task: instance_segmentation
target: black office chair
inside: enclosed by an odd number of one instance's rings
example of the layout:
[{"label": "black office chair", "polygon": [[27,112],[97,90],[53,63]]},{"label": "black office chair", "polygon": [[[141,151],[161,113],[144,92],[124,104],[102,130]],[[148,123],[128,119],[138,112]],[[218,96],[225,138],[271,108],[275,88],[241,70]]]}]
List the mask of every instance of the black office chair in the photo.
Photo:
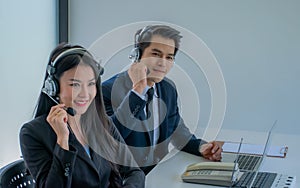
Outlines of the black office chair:
[{"label": "black office chair", "polygon": [[0,188],[26,188],[34,188],[35,186],[35,180],[34,180],[26,167],[23,159],[20,159],[8,164],[2,168],[0,170]]}]

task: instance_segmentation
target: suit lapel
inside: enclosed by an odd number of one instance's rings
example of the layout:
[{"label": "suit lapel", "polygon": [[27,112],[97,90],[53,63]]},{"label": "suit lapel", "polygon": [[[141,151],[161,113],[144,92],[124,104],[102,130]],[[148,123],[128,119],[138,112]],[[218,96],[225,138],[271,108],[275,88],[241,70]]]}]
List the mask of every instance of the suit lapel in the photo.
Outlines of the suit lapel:
[{"label": "suit lapel", "polygon": [[84,161],[89,165],[95,170],[98,171],[95,165],[83,147],[78,141],[75,136],[76,135],[70,134],[69,141],[69,145],[77,149],[78,150],[77,155],[77,157]]},{"label": "suit lapel", "polygon": [[[167,136],[167,132],[165,126],[167,126],[168,125],[164,123],[164,121],[167,117],[168,119],[167,114],[167,109],[165,108],[169,108],[165,105],[167,105],[165,101],[167,100],[165,99],[166,93],[162,84],[161,85],[162,81],[161,82],[156,84],[158,99],[159,97],[158,103],[159,117],[159,121],[161,124],[159,126],[159,135],[158,143],[159,143],[165,140]],[[166,113],[163,113],[164,112]]]}]

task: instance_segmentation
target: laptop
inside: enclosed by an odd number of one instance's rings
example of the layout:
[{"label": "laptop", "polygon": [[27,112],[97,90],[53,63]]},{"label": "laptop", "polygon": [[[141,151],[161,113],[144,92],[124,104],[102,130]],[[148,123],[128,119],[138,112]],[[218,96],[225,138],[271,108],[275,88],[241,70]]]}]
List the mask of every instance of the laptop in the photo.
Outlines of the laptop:
[{"label": "laptop", "polygon": [[[235,160],[237,160],[239,167],[240,171],[244,172],[248,172],[257,171],[262,161],[262,155],[252,154],[236,152],[238,153],[238,157],[236,159],[236,153],[226,153],[226,152],[222,154],[222,162],[235,162]],[[268,134],[271,134],[274,129],[277,122],[276,120],[271,127],[268,132]],[[267,147],[268,137],[263,147],[263,150]],[[239,143],[239,145],[239,150],[243,150],[240,147],[241,147]]]},{"label": "laptop", "polygon": [[[232,186],[230,187],[235,187],[239,188],[243,187],[248,188],[254,187],[261,188],[290,188],[295,187],[296,179],[296,177],[283,174],[274,173],[270,172],[259,172],[262,165],[267,155],[267,152],[270,146],[272,134],[272,132],[277,122],[277,119],[273,124],[271,128],[268,133],[268,136],[266,142],[264,146],[263,154],[260,159],[260,163],[255,164],[255,167],[253,167],[253,171],[248,170],[244,170],[242,175],[236,182],[233,178],[232,181]],[[237,162],[239,161],[235,161],[235,163]],[[239,152],[238,155],[240,155]]]}]

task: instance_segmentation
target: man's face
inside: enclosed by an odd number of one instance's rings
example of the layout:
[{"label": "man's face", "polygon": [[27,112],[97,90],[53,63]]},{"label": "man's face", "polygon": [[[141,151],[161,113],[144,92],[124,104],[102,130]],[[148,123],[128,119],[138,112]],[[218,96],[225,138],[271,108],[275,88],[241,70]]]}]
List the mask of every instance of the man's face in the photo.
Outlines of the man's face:
[{"label": "man's face", "polygon": [[145,49],[141,58],[141,62],[145,63],[149,71],[149,73],[147,76],[148,85],[153,85],[153,83],[157,83],[161,81],[171,69],[174,63],[174,59],[175,43],[173,39],[164,38],[164,37],[157,35],[153,35],[151,41],[151,45],[146,48]]}]

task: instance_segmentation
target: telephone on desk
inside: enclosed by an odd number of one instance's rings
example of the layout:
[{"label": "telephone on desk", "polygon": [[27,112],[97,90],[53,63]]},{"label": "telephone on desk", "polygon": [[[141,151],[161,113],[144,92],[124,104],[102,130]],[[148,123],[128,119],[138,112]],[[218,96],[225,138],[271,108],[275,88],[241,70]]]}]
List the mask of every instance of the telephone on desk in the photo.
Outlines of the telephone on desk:
[{"label": "telephone on desk", "polygon": [[202,162],[198,163],[192,164],[187,167],[185,172],[183,173],[181,177],[184,182],[193,183],[207,184],[211,185],[230,186],[239,179],[242,175],[239,170],[238,165],[237,163],[229,162]]}]

